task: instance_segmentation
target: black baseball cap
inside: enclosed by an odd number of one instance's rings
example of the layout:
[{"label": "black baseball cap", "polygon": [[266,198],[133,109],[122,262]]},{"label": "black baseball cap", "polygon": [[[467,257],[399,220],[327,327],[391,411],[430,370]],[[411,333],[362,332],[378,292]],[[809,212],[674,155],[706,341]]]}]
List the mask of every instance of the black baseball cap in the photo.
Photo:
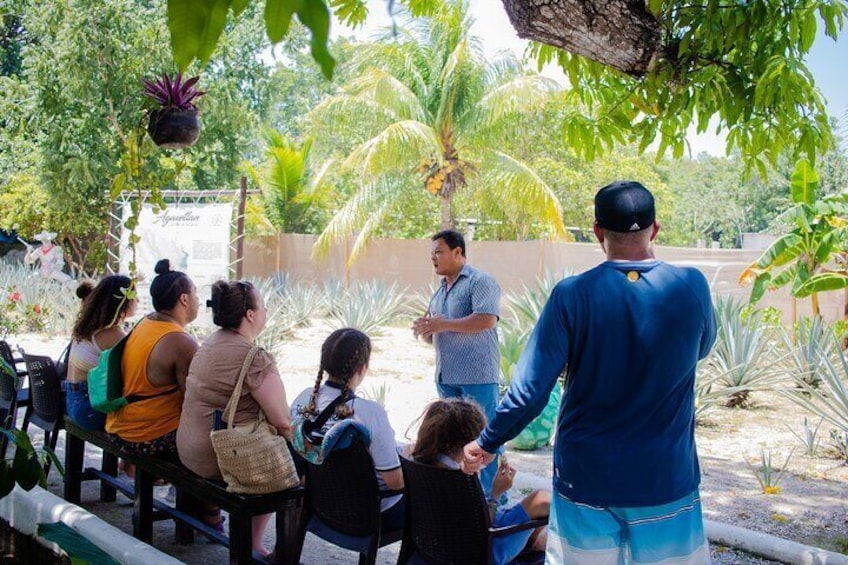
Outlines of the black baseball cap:
[{"label": "black baseball cap", "polygon": [[599,189],[595,197],[595,217],[599,227],[616,232],[630,232],[643,230],[651,226],[655,219],[655,207],[654,198],[650,191],[640,183],[633,181],[616,181]]}]

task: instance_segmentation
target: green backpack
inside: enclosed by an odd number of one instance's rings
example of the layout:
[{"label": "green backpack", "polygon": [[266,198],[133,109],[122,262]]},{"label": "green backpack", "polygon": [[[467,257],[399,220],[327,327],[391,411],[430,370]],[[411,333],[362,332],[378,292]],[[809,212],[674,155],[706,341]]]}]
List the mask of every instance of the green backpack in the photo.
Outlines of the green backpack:
[{"label": "green backpack", "polygon": [[89,398],[92,408],[100,412],[107,413],[113,412],[129,403],[123,395],[123,381],[121,369],[121,362],[123,354],[130,332],[119,340],[114,346],[101,352],[97,365],[90,370],[87,378]]},{"label": "green backpack", "polygon": [[174,393],[180,389],[176,386],[162,393],[144,396],[137,395],[123,396],[123,378],[121,365],[123,353],[128,339],[132,331],[119,340],[112,348],[102,351],[97,365],[89,371],[87,380],[89,400],[93,409],[106,414],[113,412],[131,403],[147,399]]}]

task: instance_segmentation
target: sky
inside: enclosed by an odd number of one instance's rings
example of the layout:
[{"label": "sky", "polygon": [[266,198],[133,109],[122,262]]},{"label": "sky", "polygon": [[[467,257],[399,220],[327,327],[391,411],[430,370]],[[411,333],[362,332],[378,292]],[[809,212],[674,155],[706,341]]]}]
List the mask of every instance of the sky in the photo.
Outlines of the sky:
[{"label": "sky", "polygon": [[[807,63],[817,85],[826,99],[828,114],[838,117],[848,114],[848,73],[839,70],[845,68],[848,61],[848,27],[842,30],[838,42],[828,38],[819,27],[819,33],[808,58]],[[492,55],[503,50],[512,50],[521,58],[528,42],[518,38],[500,2],[495,0],[470,0],[470,11],[475,20],[473,31],[481,40],[485,53]],[[336,24],[333,35],[354,36],[363,40],[373,37],[380,28],[390,25],[391,21],[386,11],[386,0],[368,0],[369,16],[366,26],[354,31]],[[725,147],[723,139],[711,134],[697,136],[693,134],[688,137],[693,156],[705,151],[715,155],[723,155]],[[547,68],[544,74],[563,75],[557,68]]]}]

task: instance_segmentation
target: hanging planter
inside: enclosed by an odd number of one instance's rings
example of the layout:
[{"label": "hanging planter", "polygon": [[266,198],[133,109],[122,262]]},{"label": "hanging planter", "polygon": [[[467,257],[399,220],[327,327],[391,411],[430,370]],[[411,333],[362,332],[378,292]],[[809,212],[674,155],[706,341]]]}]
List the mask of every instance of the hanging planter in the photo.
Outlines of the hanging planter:
[{"label": "hanging planter", "polygon": [[157,146],[170,149],[180,149],[192,146],[200,136],[200,124],[197,110],[181,110],[174,108],[151,111],[150,115],[147,130],[151,138]]},{"label": "hanging planter", "polygon": [[200,77],[193,77],[183,82],[181,72],[173,80],[166,72],[154,82],[142,78],[145,95],[156,101],[161,107],[150,112],[147,130],[151,138],[157,146],[172,149],[180,149],[192,146],[198,139],[200,132],[200,123],[198,117],[198,111],[193,101],[204,94],[195,87]]}]

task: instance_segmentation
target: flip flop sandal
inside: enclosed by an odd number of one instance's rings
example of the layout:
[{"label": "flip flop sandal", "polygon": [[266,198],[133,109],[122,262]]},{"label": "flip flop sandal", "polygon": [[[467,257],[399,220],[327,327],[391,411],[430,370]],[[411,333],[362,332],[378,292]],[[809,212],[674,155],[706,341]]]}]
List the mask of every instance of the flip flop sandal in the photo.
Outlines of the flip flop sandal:
[{"label": "flip flop sandal", "polygon": [[227,518],[222,515],[220,508],[213,510],[199,510],[200,519],[203,523],[221,533],[225,533],[224,524]]}]

